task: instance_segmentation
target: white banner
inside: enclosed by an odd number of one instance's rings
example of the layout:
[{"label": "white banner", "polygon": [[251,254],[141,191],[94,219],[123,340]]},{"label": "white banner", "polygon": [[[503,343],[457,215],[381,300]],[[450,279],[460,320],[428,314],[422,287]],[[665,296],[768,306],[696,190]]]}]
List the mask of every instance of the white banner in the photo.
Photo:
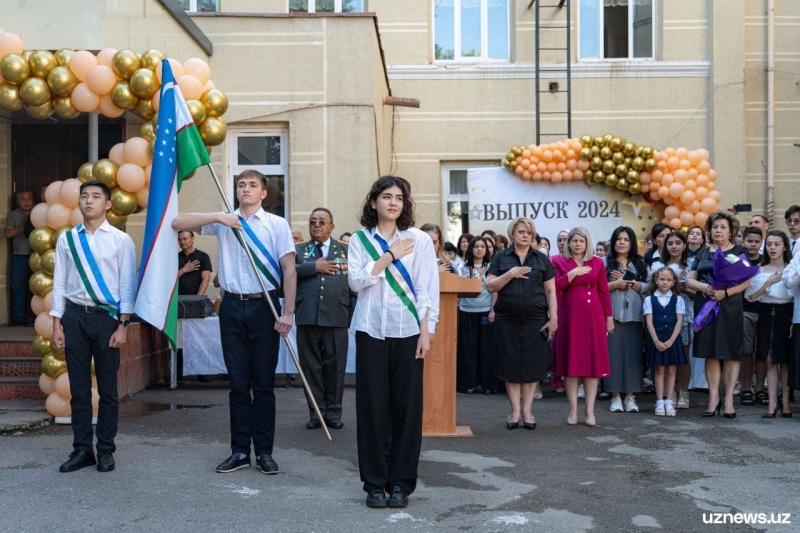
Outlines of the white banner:
[{"label": "white banner", "polygon": [[518,216],[528,217],[534,221],[538,233],[551,241],[551,254],[557,254],[556,238],[559,231],[579,226],[587,228],[595,244],[600,240],[607,241],[616,227],[623,225],[633,228],[641,246],[644,238],[654,225],[663,219],[663,212],[642,196],[633,196],[604,185],[587,186],[581,181],[561,182],[557,184],[547,181],[536,182],[523,179],[503,167],[472,168],[468,172],[469,204],[469,231],[475,236],[488,229],[507,236],[508,224]]}]

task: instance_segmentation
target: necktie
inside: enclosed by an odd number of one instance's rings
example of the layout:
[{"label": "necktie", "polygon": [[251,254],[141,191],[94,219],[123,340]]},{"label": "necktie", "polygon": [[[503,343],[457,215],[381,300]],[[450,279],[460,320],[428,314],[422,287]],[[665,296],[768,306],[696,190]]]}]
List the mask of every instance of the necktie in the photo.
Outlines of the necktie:
[{"label": "necktie", "polygon": [[318,242],[315,244],[317,252],[317,257],[320,258],[324,257],[323,254],[323,244]]},{"label": "necktie", "polygon": [[791,240],[791,245],[790,250],[793,254],[794,252],[795,246],[797,242],[797,240]]}]

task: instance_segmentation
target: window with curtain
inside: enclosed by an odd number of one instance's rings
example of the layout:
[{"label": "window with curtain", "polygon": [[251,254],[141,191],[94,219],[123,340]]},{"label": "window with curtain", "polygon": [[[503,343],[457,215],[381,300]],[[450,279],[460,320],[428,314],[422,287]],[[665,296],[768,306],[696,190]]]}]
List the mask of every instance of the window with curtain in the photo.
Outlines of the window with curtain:
[{"label": "window with curtain", "polygon": [[579,55],[581,59],[654,59],[654,0],[579,0],[578,6],[579,32]]},{"label": "window with curtain", "polygon": [[434,59],[438,61],[459,60],[471,61],[482,60],[509,60],[509,0],[434,0]]},{"label": "window with curtain", "polygon": [[366,11],[366,0],[289,0],[289,13],[353,13]]}]

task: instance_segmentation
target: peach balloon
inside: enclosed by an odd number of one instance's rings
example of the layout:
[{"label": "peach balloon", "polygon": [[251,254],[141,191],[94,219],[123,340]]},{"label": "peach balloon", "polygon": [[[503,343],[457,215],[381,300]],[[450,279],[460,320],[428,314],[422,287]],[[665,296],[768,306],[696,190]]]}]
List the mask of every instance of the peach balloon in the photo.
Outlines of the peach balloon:
[{"label": "peach balloon", "polygon": [[92,68],[98,65],[97,58],[92,53],[85,50],[81,50],[73,53],[68,62],[68,65],[70,69],[81,82],[87,82],[89,73]]},{"label": "peach balloon", "polygon": [[204,92],[212,89],[216,88],[216,85],[210,80],[204,84],[203,89]]},{"label": "peach balloon", "polygon": [[556,163],[551,161],[550,163],[547,163],[546,168],[548,172],[552,173],[557,171],[558,169],[557,165]]},{"label": "peach balloon", "polygon": [[682,184],[676,182],[669,186],[670,196],[677,199],[681,197],[684,191],[684,188]]},{"label": "peach balloon", "polygon": [[639,181],[642,185],[646,185],[650,184],[652,180],[652,176],[650,173],[646,172],[641,172],[639,176]]},{"label": "peach balloon", "polygon": [[675,182],[683,184],[684,182],[685,184],[688,179],[688,175],[687,171],[682,169],[677,169],[673,174],[673,175]]},{"label": "peach balloon", "polygon": [[34,324],[34,328],[36,332],[40,336],[45,339],[51,339],[53,331],[52,326],[52,318],[49,314],[45,313],[40,313],[36,318]]},{"label": "peach balloon", "polygon": [[700,202],[696,200],[692,202],[692,203],[685,206],[685,210],[689,212],[689,213],[696,214],[700,211]]},{"label": "peach balloon", "polygon": [[716,190],[715,189],[716,185],[715,182],[709,182],[706,186],[706,188],[710,191]]},{"label": "peach balloon", "polygon": [[52,205],[60,202],[60,188],[64,181],[55,181],[48,185],[45,191],[45,199],[48,204]]},{"label": "peach balloon", "polygon": [[205,84],[209,81],[210,75],[210,68],[206,61],[198,58],[192,58],[182,63],[184,74],[193,76],[199,80],[201,84]]},{"label": "peach balloon", "polygon": [[145,175],[145,187],[149,187],[152,168],[152,164],[148,164],[144,169]]},{"label": "peach balloon", "polygon": [[710,156],[710,154],[708,150],[703,148],[697,150],[703,160],[708,160]]},{"label": "peach balloon", "polygon": [[98,390],[97,390],[96,386],[91,389],[92,399],[93,416],[97,416],[99,408],[99,404],[100,398]]},{"label": "peach balloon", "polygon": [[687,206],[694,202],[695,198],[695,196],[694,192],[687,190],[685,190],[681,196],[680,199],[681,203],[685,206]]},{"label": "peach balloon", "polygon": [[693,224],[694,220],[694,216],[693,214],[688,212],[689,211],[682,211],[679,216],[681,223],[685,226],[689,226]]},{"label": "peach balloon", "polygon": [[522,175],[522,178],[528,180],[530,180],[532,176],[531,173],[526,170],[525,170]]},{"label": "peach balloon", "polygon": [[670,206],[676,204],[678,200],[677,199],[670,196],[668,196],[662,200],[666,205]]},{"label": "peach balloon", "polygon": [[557,171],[551,174],[551,181],[555,183],[560,183],[563,179],[563,174]]},{"label": "peach balloon", "polygon": [[574,159],[570,159],[565,163],[566,170],[573,171],[574,171],[579,168],[578,161]]},{"label": "peach balloon", "polygon": [[48,209],[48,203],[40,203],[34,206],[30,214],[30,220],[34,227],[38,228],[47,226],[46,214]]},{"label": "peach balloon", "polygon": [[679,161],[679,169],[685,170],[687,171],[692,167],[691,163],[687,160],[683,159]]},{"label": "peach balloon", "polygon": [[553,154],[549,149],[543,151],[541,159],[546,162],[551,162],[553,158]]},{"label": "peach balloon", "polygon": [[69,221],[69,225],[74,227],[82,223],[83,223],[83,216],[79,208],[75,207],[72,211],[70,215]]},{"label": "peach balloon", "polygon": [[707,196],[715,201],[715,202],[719,203],[721,199],[722,195],[719,191],[714,190],[709,192],[709,196]]},{"label": "peach balloon", "polygon": [[708,197],[709,192],[707,188],[703,187],[698,187],[695,191],[696,199],[700,201],[701,201]]},{"label": "peach balloon", "polygon": [[696,181],[692,179],[688,179],[686,183],[684,185],[685,189],[689,191],[695,191],[697,187],[697,185]]},{"label": "peach balloon", "polygon": [[9,54],[15,54],[22,55],[24,51],[24,45],[22,39],[14,33],[10,32],[0,33],[0,58],[2,58]]},{"label": "peach balloon", "polygon": [[66,399],[71,399],[71,393],[70,388],[69,377],[67,373],[63,373],[55,381],[55,388],[57,393],[62,397]]},{"label": "peach balloon", "polygon": [[39,386],[41,391],[45,394],[49,395],[55,392],[55,384],[56,380],[43,373],[39,376]]},{"label": "peach balloon", "polygon": [[46,217],[47,218],[48,226],[54,230],[56,230],[69,225],[69,220],[72,209],[60,203],[56,203],[49,206]]},{"label": "peach balloon", "polygon": [[563,154],[561,150],[557,149],[552,152],[553,157],[553,161],[560,162],[563,156]]},{"label": "peach balloon", "polygon": [[538,147],[534,147],[531,151],[533,156],[539,159],[541,159],[543,155],[543,149],[537,146]]},{"label": "peach balloon", "polygon": [[578,160],[580,161],[577,161],[577,167],[581,172],[585,172],[589,169],[590,165],[589,161],[582,160]]},{"label": "peach balloon", "polygon": [[97,56],[97,60],[98,64],[106,67],[111,68],[114,55],[119,51],[114,48],[107,48],[100,51]]},{"label": "peach balloon", "polygon": [[647,184],[642,184],[640,189],[641,191],[641,193],[648,193],[650,190],[650,186]]},{"label": "peach balloon", "polygon": [[658,170],[654,170],[650,175],[653,182],[660,183],[664,175],[662,171]]},{"label": "peach balloon", "polygon": [[697,165],[703,160],[702,155],[700,152],[695,150],[695,151],[690,152],[689,155],[688,159],[692,166],[696,166]]},{"label": "peach balloon", "polygon": [[671,220],[670,219],[669,226],[675,229],[679,229],[682,225],[681,221],[679,218],[675,218]]},{"label": "peach balloon", "polygon": [[692,180],[696,179],[696,178],[699,174],[697,170],[694,168],[687,170],[688,179]]},{"label": "peach balloon", "polygon": [[100,101],[100,96],[92,90],[85,82],[81,82],[74,89],[70,96],[71,101],[74,107],[80,111],[88,113],[92,113],[98,108]]},{"label": "peach balloon", "polygon": [[47,398],[45,404],[46,409],[49,414],[55,417],[69,417],[71,414],[71,409],[69,400],[62,397],[56,392],[52,392]]},{"label": "peach balloon", "polygon": [[144,187],[136,192],[137,202],[142,208],[147,208],[149,197],[149,187]]},{"label": "peach balloon", "polygon": [[661,199],[658,190],[654,189],[649,191],[649,195],[651,200],[656,201],[660,201]]},{"label": "peach balloon", "polygon": [[707,214],[711,214],[717,210],[717,202],[713,198],[707,197],[700,202],[700,206],[702,211]]},{"label": "peach balloon", "polygon": [[134,137],[125,141],[124,151],[124,155],[126,162],[132,163],[137,165],[143,167],[151,163],[151,157],[149,153],[149,145],[148,141],[140,137]]},{"label": "peach balloon", "polygon": [[695,225],[704,226],[708,218],[708,214],[704,212],[701,211],[696,213],[694,219]]},{"label": "peach balloon", "polygon": [[542,173],[537,171],[532,173],[532,180],[535,181],[541,181],[542,179]]},{"label": "peach balloon", "polygon": [[31,309],[35,315],[39,316],[38,315],[45,312],[44,305],[44,298],[37,295],[34,295],[31,300]]},{"label": "peach balloon", "polygon": [[44,303],[44,311],[49,314],[52,308],[52,291],[51,291],[47,293],[43,299]]},{"label": "peach balloon", "polygon": [[520,165],[518,165],[514,170],[514,171],[518,176],[522,176],[523,174],[526,170]]},{"label": "peach balloon", "polygon": [[120,187],[126,191],[135,193],[142,189],[145,185],[145,177],[143,168],[141,166],[131,163],[126,163],[118,168],[116,179]]},{"label": "peach balloon", "polygon": [[558,162],[556,166],[556,171],[563,173],[563,172],[567,170],[567,168],[566,163],[562,162]]},{"label": "peach balloon", "polygon": [[687,148],[683,147],[679,147],[675,152],[676,157],[680,159],[687,159],[689,154],[689,152]]},{"label": "peach balloon", "polygon": [[672,157],[676,156],[676,151],[674,148],[670,147],[669,147],[664,150],[664,152],[667,157]]},{"label": "peach balloon", "polygon": [[[170,64],[174,78],[177,80],[181,78],[184,74],[184,69],[180,62],[174,59],[170,58],[168,60]],[[160,84],[162,80],[162,70],[163,62],[159,62],[156,68],[156,76]]]},{"label": "peach balloon", "polygon": [[154,111],[158,112],[160,107],[160,90],[154,93],[151,99],[151,104],[153,108]]},{"label": "peach balloon", "polygon": [[653,155],[653,159],[658,163],[659,162],[666,161],[666,156],[663,152],[659,151],[655,151]]},{"label": "peach balloon", "polygon": [[708,176],[704,174],[699,174],[695,180],[699,187],[700,186],[705,187],[708,185],[709,181]]},{"label": "peach balloon", "polygon": [[669,197],[669,188],[666,186],[660,186],[658,190],[658,194],[661,199],[665,199]]},{"label": "peach balloon", "polygon": [[109,94],[116,83],[117,79],[113,71],[110,67],[100,64],[90,69],[86,81],[90,88],[96,93],[100,95],[105,95]]},{"label": "peach balloon", "polygon": [[667,173],[669,174],[664,174],[664,175],[661,180],[661,184],[668,187],[672,185],[674,182],[674,176],[675,175]]},{"label": "peach balloon", "polygon": [[665,173],[670,169],[668,169],[666,161],[660,161],[659,163],[658,161],[656,168],[660,171]]},{"label": "peach balloon", "polygon": [[667,165],[668,169],[673,170],[677,169],[679,165],[679,160],[677,157],[673,156],[667,160]]},{"label": "peach balloon", "polygon": [[714,169],[709,169],[706,175],[707,175],[710,182],[715,182],[717,178],[718,174]]},{"label": "peach balloon", "polygon": [[697,165],[697,169],[700,174],[707,174],[707,173],[711,168],[710,164],[707,161],[703,161]]},{"label": "peach balloon", "polygon": [[522,154],[523,159],[530,159],[531,155],[532,155],[531,151],[526,149],[527,150],[523,150],[521,156]]},{"label": "peach balloon", "polygon": [[520,166],[525,170],[527,170],[531,165],[530,161],[527,159],[523,159],[521,163],[518,165]]},{"label": "peach balloon", "polygon": [[125,143],[118,143],[110,149],[108,158],[117,164],[117,165],[122,166],[126,162],[124,158],[124,147]]},{"label": "peach balloon", "polygon": [[110,96],[111,95],[104,95],[100,97],[100,102],[98,108],[101,114],[106,117],[111,118],[117,118],[121,116],[125,113],[125,110],[118,107],[114,104]]},{"label": "peach balloon", "polygon": [[542,173],[542,176],[543,180],[548,181],[551,179],[552,175],[553,174],[549,171],[546,171]]},{"label": "peach balloon", "polygon": [[573,172],[569,170],[565,170],[562,172],[562,176],[564,180],[565,181],[572,181],[573,179]]},{"label": "peach balloon", "polygon": [[59,191],[60,203],[71,209],[77,207],[79,199],[81,182],[76,178],[71,178],[64,181],[61,186]]},{"label": "peach balloon", "polygon": [[671,220],[678,217],[680,213],[680,209],[674,206],[670,206],[665,209],[664,214],[666,218]]}]

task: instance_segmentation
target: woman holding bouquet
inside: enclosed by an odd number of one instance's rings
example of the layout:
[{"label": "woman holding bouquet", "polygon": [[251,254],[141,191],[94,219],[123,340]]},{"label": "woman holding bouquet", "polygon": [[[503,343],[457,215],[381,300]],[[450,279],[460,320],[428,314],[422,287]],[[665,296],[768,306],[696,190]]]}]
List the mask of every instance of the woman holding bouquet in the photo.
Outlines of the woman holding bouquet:
[{"label": "woman holding bouquet", "polygon": [[694,357],[705,359],[705,371],[709,388],[708,410],[701,415],[707,417],[714,416],[723,408],[723,402],[719,398],[719,386],[721,378],[724,385],[724,417],[733,419],[736,415],[733,400],[733,393],[738,375],[740,362],[744,359],[742,326],[743,320],[743,292],[751,284],[749,279],[733,287],[715,290],[710,283],[710,277],[715,275],[714,268],[714,253],[720,249],[729,262],[735,262],[741,254],[747,254],[743,247],[735,245],[735,239],[739,229],[739,222],[731,214],[724,212],[715,212],[706,220],[706,231],[710,234],[712,241],[711,247],[698,251],[687,281],[687,288],[696,291],[694,311],[698,317],[709,299],[719,303],[718,312],[714,323],[705,326],[695,334]]}]

